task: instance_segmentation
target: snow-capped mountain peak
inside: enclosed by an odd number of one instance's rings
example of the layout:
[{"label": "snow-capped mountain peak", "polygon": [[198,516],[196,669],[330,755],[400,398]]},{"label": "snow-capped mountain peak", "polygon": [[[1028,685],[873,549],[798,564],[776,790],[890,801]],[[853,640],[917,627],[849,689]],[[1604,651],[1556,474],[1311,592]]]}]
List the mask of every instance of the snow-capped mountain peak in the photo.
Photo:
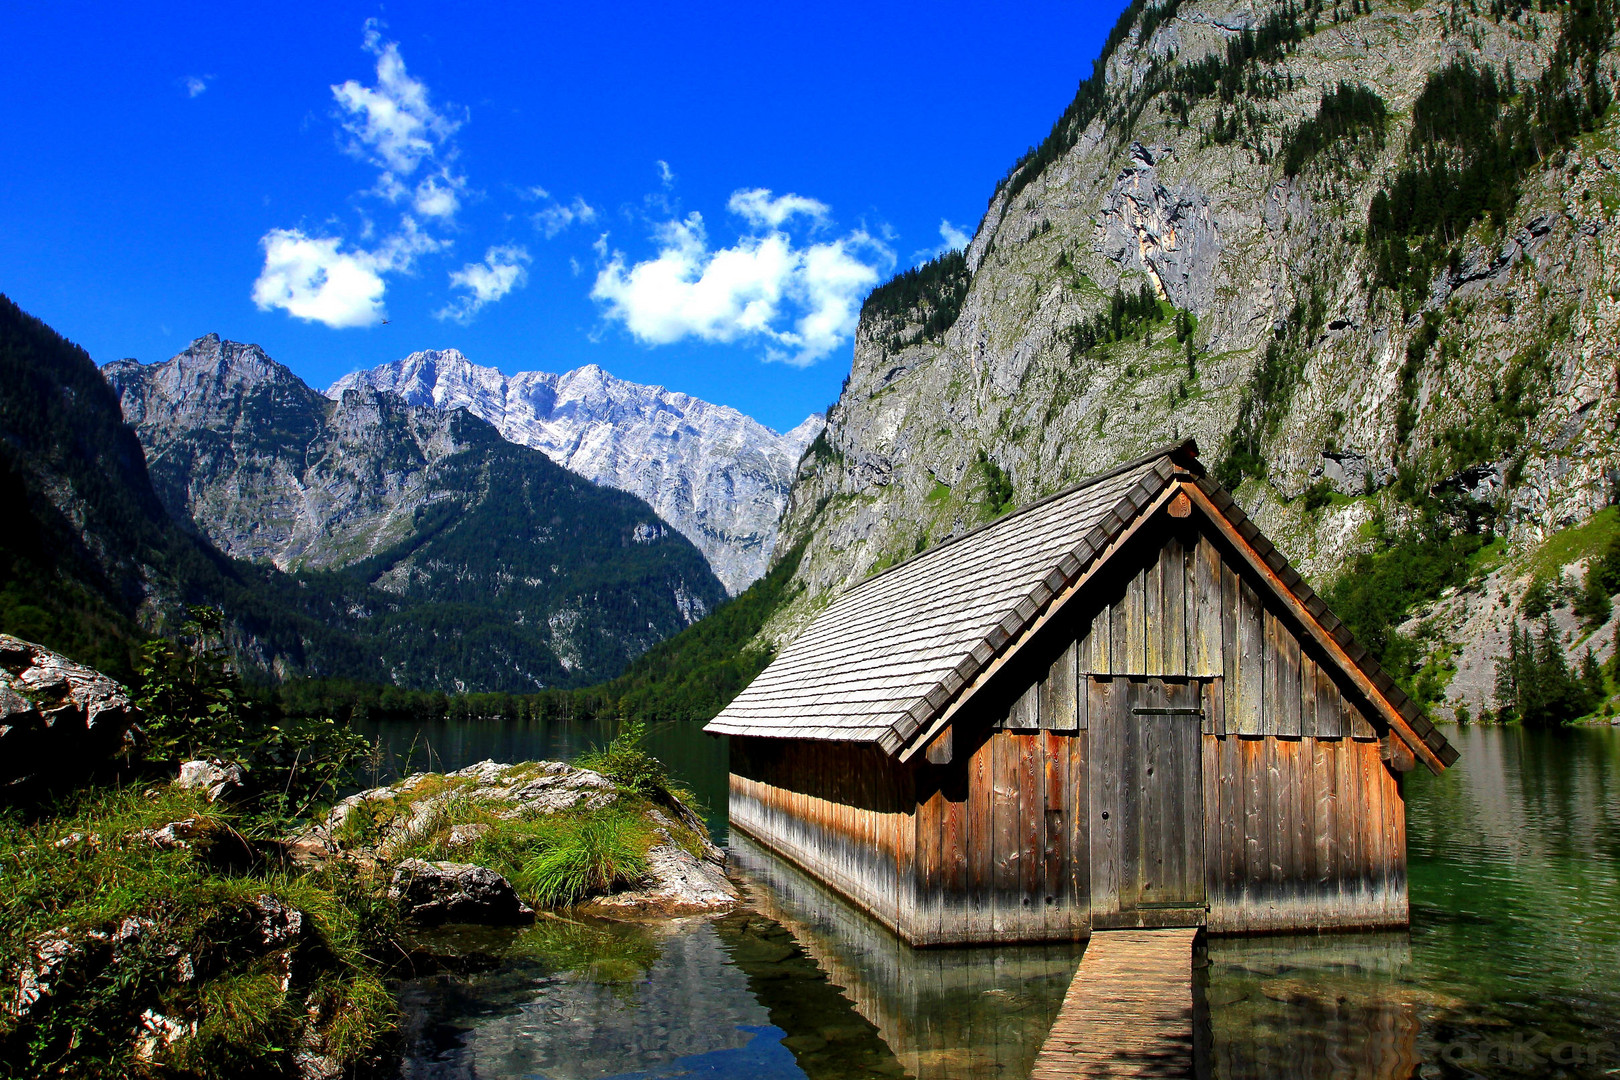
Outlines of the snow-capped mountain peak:
[{"label": "snow-capped mountain peak", "polygon": [[735,594],[765,573],[799,457],[823,427],[823,417],[813,415],[787,433],[778,433],[733,408],[712,404],[687,394],[619,379],[593,363],[561,374],[533,371],[506,376],[496,369],[475,364],[456,349],[418,351],[400,360],[343,377],[325,392],[335,399],[346,389],[369,385],[401,395],[409,404],[464,409],[494,425],[509,441],[540,449],[558,463],[601,484],[620,488],[642,497],[701,550],[726,588]]}]

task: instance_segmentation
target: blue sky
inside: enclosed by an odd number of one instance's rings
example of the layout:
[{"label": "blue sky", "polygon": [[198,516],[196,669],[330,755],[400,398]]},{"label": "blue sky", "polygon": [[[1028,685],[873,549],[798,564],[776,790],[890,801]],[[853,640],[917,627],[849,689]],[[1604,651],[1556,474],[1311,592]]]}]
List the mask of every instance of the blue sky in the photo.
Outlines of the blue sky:
[{"label": "blue sky", "polygon": [[620,377],[683,389],[785,428],[832,401],[849,367],[851,318],[869,288],[975,228],[995,182],[1023,149],[1043,136],[1073,93],[1123,4],[502,5],[498,4],[21,4],[0,4],[0,121],[9,154],[0,171],[0,290],[86,348],[96,360],[163,360],[206,332],[256,342],[315,386],[418,349],[454,347],[505,372],[599,364]]}]

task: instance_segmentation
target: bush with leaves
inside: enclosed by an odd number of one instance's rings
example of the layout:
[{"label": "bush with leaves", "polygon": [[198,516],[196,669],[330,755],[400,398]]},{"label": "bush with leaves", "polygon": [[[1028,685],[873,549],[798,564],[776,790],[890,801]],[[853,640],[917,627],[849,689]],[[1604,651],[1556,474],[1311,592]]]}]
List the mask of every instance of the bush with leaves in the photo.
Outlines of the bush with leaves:
[{"label": "bush with leaves", "polygon": [[181,761],[213,757],[245,766],[255,791],[254,809],[276,821],[297,820],[348,780],[368,747],[363,737],[327,717],[286,715],[278,706],[247,693],[224,644],[220,612],[212,608],[192,607],[176,641],[156,640],[144,644],[138,663],[136,703],[144,712],[148,765],[170,771]]},{"label": "bush with leaves", "polygon": [[646,751],[644,745],[647,734],[645,722],[634,721],[627,724],[607,747],[583,755],[575,761],[578,766],[599,772],[622,787],[649,798],[667,799],[670,794],[668,770],[661,761]]}]

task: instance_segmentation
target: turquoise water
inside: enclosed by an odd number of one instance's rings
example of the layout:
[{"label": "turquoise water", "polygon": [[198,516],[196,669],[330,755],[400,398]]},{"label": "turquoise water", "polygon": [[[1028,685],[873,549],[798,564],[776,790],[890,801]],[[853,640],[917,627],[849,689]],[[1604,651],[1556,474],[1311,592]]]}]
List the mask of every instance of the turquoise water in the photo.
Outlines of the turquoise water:
[{"label": "turquoise water", "polygon": [[[1202,1075],[1222,1077],[1595,1077],[1620,1075],[1620,729],[1544,733],[1478,727],[1447,729],[1462,759],[1441,778],[1417,771],[1407,776],[1412,926],[1410,933],[1210,941],[1197,962]],[[578,1080],[612,1077],[808,1078],[1023,1078],[1045,1036],[1080,957],[1079,947],[913,951],[787,865],[739,837],[731,841],[732,862],[748,885],[749,902],[727,918],[644,925],[547,921],[530,931],[474,931],[440,945],[459,959],[403,985],[407,1049],[403,1077]],[[400,769],[414,740],[417,767],[454,768],[476,760],[566,757],[612,737],[612,724],[527,728],[499,725],[377,730],[385,751],[377,776]],[[690,725],[655,727],[650,745],[708,805],[711,827],[724,842],[725,746]]]}]

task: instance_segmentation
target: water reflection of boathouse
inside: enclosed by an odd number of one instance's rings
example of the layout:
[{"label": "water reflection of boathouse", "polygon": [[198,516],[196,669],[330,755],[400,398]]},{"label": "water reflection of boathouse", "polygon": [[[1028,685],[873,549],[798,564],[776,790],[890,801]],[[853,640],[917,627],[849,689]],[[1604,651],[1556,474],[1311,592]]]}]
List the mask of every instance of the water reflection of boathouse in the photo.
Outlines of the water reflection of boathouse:
[{"label": "water reflection of boathouse", "polygon": [[1222,490],[1205,476],[1190,440],[1136,461],[993,522],[876,575],[842,595],[707,728],[731,735],[730,822],[840,892],[914,945],[1079,939],[1107,927],[1195,925],[1226,933],[1405,926],[1408,918],[1402,773],[1420,761],[1438,773],[1457,755]]}]

